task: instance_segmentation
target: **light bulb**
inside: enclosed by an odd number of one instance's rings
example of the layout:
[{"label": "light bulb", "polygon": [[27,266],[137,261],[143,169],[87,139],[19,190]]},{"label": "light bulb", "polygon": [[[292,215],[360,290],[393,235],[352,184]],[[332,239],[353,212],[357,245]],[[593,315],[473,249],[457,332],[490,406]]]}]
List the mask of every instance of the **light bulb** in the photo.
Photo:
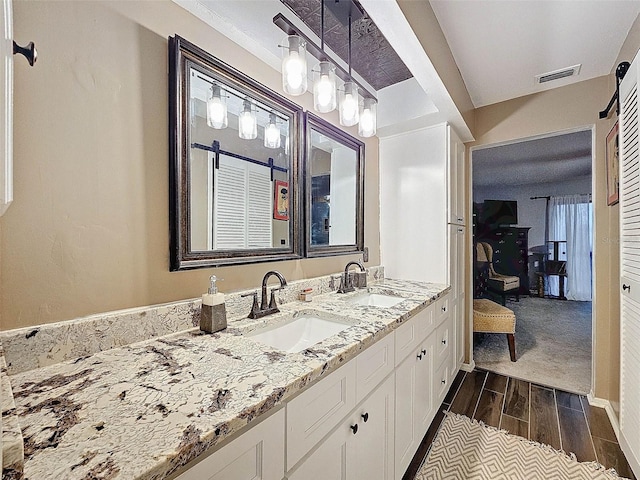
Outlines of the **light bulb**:
[{"label": "light bulb", "polygon": [[318,76],[314,84],[314,108],[321,113],[327,113],[333,111],[336,107],[336,91],[335,68],[330,62],[323,61],[318,64]]},{"label": "light bulb", "polygon": [[359,129],[359,134],[363,137],[370,137],[375,135],[377,122],[376,114],[377,106],[376,100],[371,98],[365,98],[363,101],[363,107],[360,114]]},{"label": "light bulb", "polygon": [[240,114],[238,118],[239,124],[239,137],[243,139],[247,139],[249,140],[257,138],[257,119],[255,114],[252,109],[251,102],[248,100],[244,100],[244,110]]},{"label": "light bulb", "polygon": [[340,124],[344,126],[352,126],[358,123],[359,119],[358,88],[353,82],[345,82],[344,87],[344,91],[340,91]]},{"label": "light bulb", "polygon": [[290,53],[289,57],[285,61],[285,66],[283,70],[286,74],[286,80],[291,90],[298,90],[302,84],[303,78],[303,63],[300,58],[296,51]]},{"label": "light bulb", "polygon": [[221,89],[218,85],[213,85],[211,95],[207,101],[207,122],[208,126],[217,129],[221,129],[226,128],[228,124],[226,103],[221,93]]},{"label": "light bulb", "polygon": [[318,92],[318,100],[320,105],[324,107],[328,106],[330,104],[332,96],[332,85],[327,75],[322,75],[318,82],[317,86]]},{"label": "light bulb", "polygon": [[269,123],[265,126],[264,137],[264,146],[268,148],[279,148],[281,144],[281,140],[280,131],[276,123],[276,118],[275,114],[271,113]]},{"label": "light bulb", "polygon": [[285,38],[286,47],[283,47],[282,72],[283,89],[287,93],[294,96],[304,94],[307,89],[307,74],[306,51],[306,44],[298,35],[292,35]]}]

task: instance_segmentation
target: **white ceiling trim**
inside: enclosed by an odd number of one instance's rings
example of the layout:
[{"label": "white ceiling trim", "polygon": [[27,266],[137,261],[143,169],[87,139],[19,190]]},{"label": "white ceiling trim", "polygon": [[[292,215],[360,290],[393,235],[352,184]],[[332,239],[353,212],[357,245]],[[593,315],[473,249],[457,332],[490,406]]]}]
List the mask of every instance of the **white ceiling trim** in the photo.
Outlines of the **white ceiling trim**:
[{"label": "white ceiling trim", "polygon": [[[389,43],[403,61],[421,87],[430,97],[438,112],[425,116],[431,125],[447,121],[452,125],[463,142],[473,141],[474,138],[434,67],[396,1],[360,0],[361,4],[378,27]],[[399,132],[388,130],[379,129],[379,137]]]}]

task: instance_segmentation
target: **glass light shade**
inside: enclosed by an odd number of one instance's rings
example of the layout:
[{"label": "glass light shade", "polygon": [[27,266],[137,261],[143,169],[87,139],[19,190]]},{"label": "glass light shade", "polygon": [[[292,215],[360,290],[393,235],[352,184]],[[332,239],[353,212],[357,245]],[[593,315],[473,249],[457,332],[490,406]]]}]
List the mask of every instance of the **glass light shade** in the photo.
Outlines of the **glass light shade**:
[{"label": "glass light shade", "polygon": [[283,47],[282,70],[282,74],[283,90],[287,93],[294,96],[301,95],[307,91],[308,83],[306,53],[306,42],[300,37],[296,35],[290,35],[285,38]]},{"label": "glass light shade", "polygon": [[321,61],[317,67],[316,77],[313,88],[314,98],[314,109],[319,112],[326,113],[333,111],[337,107],[336,90],[336,85],[335,68],[329,61]]},{"label": "glass light shade", "polygon": [[361,137],[370,137],[376,134],[377,126],[377,101],[372,98],[364,98],[360,114],[359,126],[358,130]]},{"label": "glass light shade", "polygon": [[227,127],[228,123],[226,99],[224,97],[221,93],[221,88],[217,85],[212,85],[211,94],[207,100],[207,122],[208,126],[217,129],[222,129]]},{"label": "glass light shade", "polygon": [[276,114],[271,113],[269,117],[269,123],[265,126],[264,135],[264,146],[268,148],[279,148],[281,145],[281,133],[276,121]]},{"label": "glass light shade", "polygon": [[353,126],[359,122],[359,107],[358,86],[353,82],[349,81],[344,83],[344,89],[339,91],[339,104],[340,124],[344,126]]},{"label": "glass light shade", "polygon": [[244,100],[244,109],[239,115],[238,119],[239,125],[238,124],[239,136],[240,138],[249,140],[257,138],[257,119],[255,111],[253,110],[251,102],[248,100]]}]

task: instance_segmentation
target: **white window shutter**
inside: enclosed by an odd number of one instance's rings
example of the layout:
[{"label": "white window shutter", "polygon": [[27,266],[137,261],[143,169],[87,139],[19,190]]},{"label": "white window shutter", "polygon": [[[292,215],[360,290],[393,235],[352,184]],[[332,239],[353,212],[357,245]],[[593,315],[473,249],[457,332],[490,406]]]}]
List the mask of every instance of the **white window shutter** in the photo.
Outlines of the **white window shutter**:
[{"label": "white window shutter", "polygon": [[262,247],[268,248],[272,246],[272,185],[269,168],[225,155],[219,155],[219,169],[214,171],[214,191],[213,200],[214,222],[213,226],[214,250],[255,248]]}]

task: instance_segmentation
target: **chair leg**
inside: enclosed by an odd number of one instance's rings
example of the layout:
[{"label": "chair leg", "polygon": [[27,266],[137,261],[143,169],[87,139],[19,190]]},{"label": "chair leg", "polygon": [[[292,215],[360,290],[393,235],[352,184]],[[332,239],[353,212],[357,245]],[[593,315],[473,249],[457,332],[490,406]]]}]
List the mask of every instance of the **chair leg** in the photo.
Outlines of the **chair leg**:
[{"label": "chair leg", "polygon": [[502,306],[506,306],[506,293],[502,292],[501,293]]},{"label": "chair leg", "polygon": [[507,334],[508,344],[509,346],[510,358],[512,362],[516,362],[517,361],[516,356],[515,339],[515,335],[513,334]]}]

